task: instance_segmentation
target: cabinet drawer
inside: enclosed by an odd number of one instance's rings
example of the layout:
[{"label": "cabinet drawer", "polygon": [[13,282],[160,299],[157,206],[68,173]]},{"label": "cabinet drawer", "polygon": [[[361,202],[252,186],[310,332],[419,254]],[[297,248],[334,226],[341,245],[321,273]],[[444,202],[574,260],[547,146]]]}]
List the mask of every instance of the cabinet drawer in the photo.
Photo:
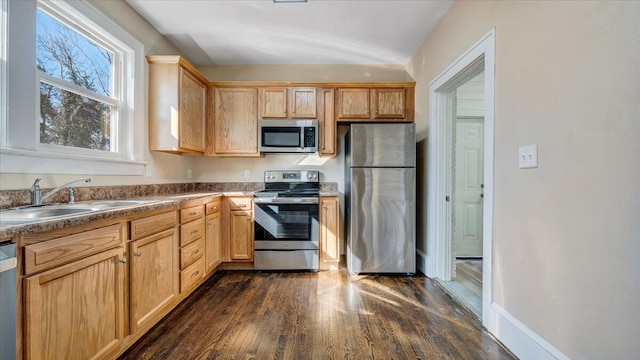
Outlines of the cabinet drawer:
[{"label": "cabinet drawer", "polygon": [[203,278],[204,274],[204,260],[200,259],[190,266],[181,272],[181,276],[180,293],[193,287],[199,280]]},{"label": "cabinet drawer", "polygon": [[200,206],[196,206],[183,209],[180,210],[180,223],[183,224],[192,221],[196,219],[201,218],[204,216],[204,207],[199,205]]},{"label": "cabinet drawer", "polygon": [[204,218],[200,219],[180,226],[180,245],[181,247],[193,242],[198,239],[202,238],[204,234]]},{"label": "cabinet drawer", "polygon": [[98,253],[108,249],[123,245],[125,224],[116,224],[102,228],[87,231],[63,237],[40,243],[26,246],[24,249],[25,253],[25,271],[26,275],[45,270]]},{"label": "cabinet drawer", "polygon": [[251,210],[252,208],[252,198],[242,197],[231,197],[233,198],[228,198],[230,210]]},{"label": "cabinet drawer", "polygon": [[198,219],[204,216],[204,206],[200,205],[196,206],[192,206],[192,207],[180,210],[180,223],[183,224],[187,223],[196,219]]},{"label": "cabinet drawer", "polygon": [[216,200],[210,203],[206,204],[206,215],[210,215],[216,213],[218,213],[220,210],[221,204],[221,200],[219,199]]},{"label": "cabinet drawer", "polygon": [[203,256],[204,250],[204,243],[203,239],[199,239],[181,249],[181,258],[180,256],[181,269],[185,269]]},{"label": "cabinet drawer", "polygon": [[130,239],[135,240],[175,227],[177,223],[176,211],[173,211],[164,213],[136,220],[131,221],[130,226]]}]

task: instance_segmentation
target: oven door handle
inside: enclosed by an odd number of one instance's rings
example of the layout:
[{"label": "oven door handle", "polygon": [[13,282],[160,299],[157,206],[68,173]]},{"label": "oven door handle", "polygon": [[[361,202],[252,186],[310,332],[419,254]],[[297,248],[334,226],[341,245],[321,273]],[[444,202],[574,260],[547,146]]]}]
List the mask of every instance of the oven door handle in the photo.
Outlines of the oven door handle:
[{"label": "oven door handle", "polygon": [[259,204],[318,204],[319,202],[318,198],[272,198],[268,199],[254,198],[254,203]]}]

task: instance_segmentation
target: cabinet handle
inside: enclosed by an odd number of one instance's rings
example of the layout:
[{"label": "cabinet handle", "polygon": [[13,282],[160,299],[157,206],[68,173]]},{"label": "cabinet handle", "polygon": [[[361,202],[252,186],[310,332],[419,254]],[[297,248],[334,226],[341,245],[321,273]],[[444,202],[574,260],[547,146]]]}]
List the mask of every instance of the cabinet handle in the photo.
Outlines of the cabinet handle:
[{"label": "cabinet handle", "polygon": [[134,253],[135,256],[140,257],[141,256],[141,252],[139,251],[138,251]]},{"label": "cabinet handle", "polygon": [[191,211],[190,215],[194,216],[198,214],[198,212],[196,211],[192,212]]},{"label": "cabinet handle", "polygon": [[207,225],[211,226],[212,224],[212,222],[207,222]]},{"label": "cabinet handle", "polygon": [[376,109],[375,114],[378,114],[380,112],[377,110]]},{"label": "cabinet handle", "polygon": [[248,222],[250,220],[250,216],[247,216],[246,219]]},{"label": "cabinet handle", "polygon": [[213,210],[217,210],[218,209],[215,205],[213,208]]},{"label": "cabinet handle", "polygon": [[199,274],[199,271],[197,271],[191,275],[193,276],[191,277],[196,276]]},{"label": "cabinet handle", "polygon": [[244,208],[248,205],[244,204],[239,204],[238,206],[242,208]]},{"label": "cabinet handle", "polygon": [[126,259],[127,258],[123,258],[119,261],[124,264],[127,262]]},{"label": "cabinet handle", "polygon": [[191,231],[191,235],[192,234],[198,233],[199,230],[197,229],[195,229]]},{"label": "cabinet handle", "polygon": [[191,255],[195,255],[199,253],[199,250],[194,250],[196,251],[193,251]]},{"label": "cabinet handle", "polygon": [[323,210],[324,208],[326,211],[327,207],[328,206],[323,206]]}]

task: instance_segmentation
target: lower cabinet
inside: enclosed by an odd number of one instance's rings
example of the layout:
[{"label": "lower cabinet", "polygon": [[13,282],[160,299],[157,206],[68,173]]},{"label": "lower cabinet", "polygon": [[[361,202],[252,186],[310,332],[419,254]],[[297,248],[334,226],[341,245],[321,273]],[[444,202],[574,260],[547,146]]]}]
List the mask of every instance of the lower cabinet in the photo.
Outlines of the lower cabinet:
[{"label": "lower cabinet", "polygon": [[340,255],[339,242],[339,198],[335,196],[328,197],[320,197],[320,269],[337,269],[339,264]]},{"label": "lower cabinet", "polygon": [[205,270],[208,274],[215,269],[222,261],[222,225],[219,211],[206,216],[205,243]]},{"label": "lower cabinet", "polygon": [[135,333],[138,329],[154,323],[164,314],[163,310],[170,306],[178,294],[178,237],[176,229],[174,228],[134,241],[130,243],[130,327],[131,333]]},{"label": "lower cabinet", "polygon": [[24,279],[24,291],[25,359],[86,359],[103,357],[118,348],[126,335],[125,326],[125,264],[123,247],[120,246],[44,272],[28,277]]},{"label": "lower cabinet", "polygon": [[253,261],[253,229],[252,212],[250,211],[236,210],[238,211],[230,211],[230,259],[233,261]]}]

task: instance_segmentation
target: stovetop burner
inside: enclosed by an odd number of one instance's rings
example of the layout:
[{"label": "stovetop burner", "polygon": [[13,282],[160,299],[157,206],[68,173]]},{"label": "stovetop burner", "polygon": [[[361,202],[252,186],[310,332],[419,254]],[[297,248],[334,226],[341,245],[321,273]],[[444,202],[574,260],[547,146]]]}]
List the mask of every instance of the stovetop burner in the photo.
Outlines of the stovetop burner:
[{"label": "stovetop burner", "polygon": [[314,203],[318,203],[319,193],[319,171],[291,170],[293,171],[265,171],[265,190],[254,193],[257,202],[296,202],[305,201]]}]

